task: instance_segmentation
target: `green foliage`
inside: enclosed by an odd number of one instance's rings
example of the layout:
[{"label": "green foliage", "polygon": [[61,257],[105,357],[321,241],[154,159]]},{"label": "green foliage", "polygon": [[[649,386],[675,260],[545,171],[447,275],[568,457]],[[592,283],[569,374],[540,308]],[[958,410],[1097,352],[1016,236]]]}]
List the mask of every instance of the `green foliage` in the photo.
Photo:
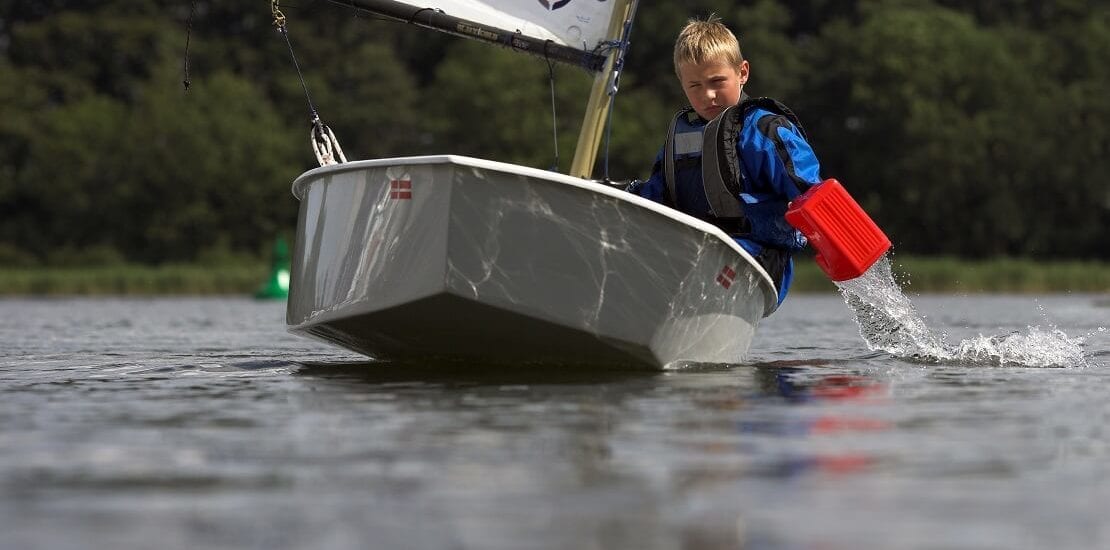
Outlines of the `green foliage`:
[{"label": "green foliage", "polygon": [[[957,253],[990,247],[995,233],[983,225],[983,216],[967,216],[960,225],[947,223],[952,211],[974,213],[996,188],[980,185],[992,179],[992,168],[988,152],[994,124],[1009,120],[1005,94],[1017,84],[1020,67],[985,30],[977,29],[968,16],[944,9],[928,8],[917,10],[876,10],[869,15],[848,47],[847,56],[871,61],[850,67],[851,91],[849,103],[858,108],[859,139],[864,150],[874,152],[850,160],[848,175],[878,173],[877,191],[885,203],[873,213],[881,220],[910,218],[907,225],[918,228],[897,243],[918,251],[937,252],[939,246],[956,246]],[[965,62],[968,57],[979,60],[975,65]],[[994,254],[1005,250],[986,250]]]},{"label": "green foliage", "polygon": [[[611,134],[609,142],[609,175],[611,179],[620,180],[649,177],[656,156],[662,147],[671,118],[677,110],[673,105],[667,105],[656,95],[644,88],[635,86],[636,76],[630,74],[623,77],[624,88],[615,100],[611,123]],[[605,156],[604,148],[599,154],[595,173],[604,177]]]},{"label": "green foliage", "polygon": [[343,138],[342,144],[351,158],[377,158],[403,155],[410,152],[420,140],[420,133],[413,130],[419,128],[420,118],[418,110],[419,94],[413,78],[386,44],[366,43],[354,48],[339,59],[317,97],[321,106],[327,106],[326,114],[332,128]]},{"label": "green foliage", "polygon": [[[1106,108],[1084,103],[1085,96],[1070,85],[1048,78],[1053,67],[1038,65],[1051,41],[1025,31],[980,26],[967,14],[925,4],[915,8],[876,6],[868,10],[859,26],[841,22],[827,26],[812,64],[834,68],[814,75],[811,88],[829,90],[837,95],[805,101],[806,111],[830,114],[812,126],[819,154],[829,141],[843,144],[832,155],[822,155],[826,171],[842,178],[902,249],[918,253],[952,253],[966,256],[1019,255],[1066,258],[1098,253],[1096,227],[1107,222],[1107,208],[1097,203],[1082,205],[1098,196],[1091,183],[1109,176],[1104,154],[1082,154],[1086,146],[1105,149],[1105,124],[1088,121],[1086,127],[1076,127],[1074,113]],[[1059,231],[1063,226],[1048,220],[1077,222],[1085,231]],[[1021,41],[1038,44],[1031,49],[1017,47]],[[1073,170],[1087,171],[1092,166],[1099,168],[1083,177]]]},{"label": "green foliage", "polygon": [[139,251],[144,259],[156,261],[186,261],[223,238],[233,250],[255,251],[278,232],[289,230],[293,223],[296,203],[291,199],[289,184],[300,170],[295,163],[296,137],[287,131],[265,97],[251,82],[227,73],[219,73],[199,83],[186,100],[168,78],[153,81],[130,121],[126,136],[142,141],[141,156],[130,160],[129,185],[119,185],[113,193],[121,203],[120,211],[139,214],[139,218],[127,220],[118,227],[128,249]]},{"label": "green foliage", "polygon": [[132,259],[154,262],[191,259],[221,238],[235,249],[256,252],[261,242],[292,226],[295,205],[287,187],[299,168],[291,163],[296,145],[265,98],[247,81],[223,72],[197,85],[184,97],[169,69],[163,69],[163,78],[154,78],[139,89],[141,99],[130,105],[97,94],[37,114],[33,131],[23,134],[25,161],[6,202],[13,205],[11,216],[4,220],[4,235],[24,249],[50,260],[52,250],[106,246],[116,248]]},{"label": "green foliage", "polygon": [[[430,138],[429,150],[487,157],[529,166],[548,168],[552,166],[554,155],[552,136],[551,96],[548,66],[544,60],[522,55],[483,43],[460,41],[452,44],[438,70],[426,96],[425,127]],[[558,123],[562,164],[568,167],[590,80],[584,71],[566,67],[556,67],[556,113],[560,115]]]},{"label": "green foliage", "polygon": [[72,248],[112,243],[98,242],[104,234],[98,230],[101,217],[113,212],[112,197],[103,186],[122,176],[123,130],[127,115],[125,107],[118,102],[101,96],[91,96],[47,111],[38,120],[33,130],[26,135],[25,150],[26,162],[14,181],[15,208],[5,224],[17,243],[45,258],[55,248]]},{"label": "green foliage", "polygon": [[133,98],[142,84],[151,77],[153,68],[172,51],[180,37],[168,22],[145,13],[112,14],[113,8],[109,6],[90,15],[73,12],[61,12],[36,22],[19,26],[14,29],[9,50],[12,61],[19,66],[33,67],[53,83],[52,88],[61,100],[78,99],[86,93],[96,93],[119,98]]},{"label": "green foliage", "polygon": [[[802,116],[827,176],[839,177],[905,253],[972,257],[1110,258],[1104,239],[1110,218],[1110,6],[1096,0],[965,2],[950,0],[760,0],[748,3],[698,0],[691,2],[641,2],[614,112],[608,150],[608,173],[614,180],[647,176],[670,118],[685,103],[671,65],[673,40],[688,18],[719,14],[737,33],[753,71],[748,93],[781,98]],[[288,191],[293,177],[315,164],[307,143],[309,112],[300,80],[265,3],[198,0],[189,38],[190,90],[183,91],[186,20],[192,1],[114,0],[0,1],[0,265],[91,265],[118,261],[242,263],[264,254],[274,235],[291,231],[297,204]],[[337,2],[283,3],[293,46],[314,104],[352,159],[435,153],[464,154],[544,168],[554,164],[549,68],[543,60],[401,24],[362,17]],[[577,68],[555,66],[559,169],[570,165],[592,76]],[[605,153],[600,154],[595,175],[605,174]]]},{"label": "green foliage", "polygon": [[744,55],[751,67],[751,78],[745,89],[749,95],[775,97],[787,102],[800,95],[800,78],[809,69],[803,62],[801,45],[787,34],[791,21],[790,13],[781,3],[771,0],[761,0],[748,7],[724,13],[725,21],[738,35]]}]

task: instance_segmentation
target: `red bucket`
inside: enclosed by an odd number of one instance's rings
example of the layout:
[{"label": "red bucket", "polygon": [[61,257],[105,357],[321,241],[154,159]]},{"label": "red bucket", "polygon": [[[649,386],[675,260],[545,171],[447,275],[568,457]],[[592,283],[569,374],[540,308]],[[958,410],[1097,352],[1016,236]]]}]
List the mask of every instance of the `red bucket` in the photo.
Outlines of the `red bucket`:
[{"label": "red bucket", "polygon": [[836,179],[828,179],[821,184],[814,186],[791,202],[785,216],[786,220],[805,235],[817,252],[816,260],[819,265],[833,281],[844,281],[858,277],[867,271],[891,246],[889,239]]}]

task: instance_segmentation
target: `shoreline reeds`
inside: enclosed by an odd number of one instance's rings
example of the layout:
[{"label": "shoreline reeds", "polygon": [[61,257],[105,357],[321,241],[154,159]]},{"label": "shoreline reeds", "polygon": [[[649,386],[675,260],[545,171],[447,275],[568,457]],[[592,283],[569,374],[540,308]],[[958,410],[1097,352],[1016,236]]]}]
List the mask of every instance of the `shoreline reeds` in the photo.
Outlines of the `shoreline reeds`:
[{"label": "shoreline reeds", "polygon": [[[1110,262],[1069,260],[1059,261],[1039,261],[1027,259],[1003,258],[980,260],[967,260],[948,257],[922,257],[909,256],[894,258],[891,263],[895,279],[905,291],[917,293],[1110,293]],[[836,291],[836,287],[824,274],[810,257],[795,258],[795,278],[792,291],[813,292]]]},{"label": "shoreline reeds", "polygon": [[179,264],[155,266],[125,264],[108,266],[74,267],[0,268],[0,295],[15,296],[108,295],[187,295],[250,294],[263,283],[269,271],[269,264],[221,266]]},{"label": "shoreline reeds", "polygon": [[[186,295],[251,294],[265,281],[270,269],[268,262],[253,264],[216,265],[184,264],[153,266],[129,264],[83,267],[0,267],[0,296],[121,295]],[[951,258],[917,257],[898,257],[892,261],[895,277],[904,290],[915,293],[1110,293],[1110,262],[1086,261],[1062,261],[1044,262],[1025,259],[997,259],[974,261]],[[796,269],[792,292],[834,292],[836,288],[819,269],[810,257],[802,256],[795,259]]]}]

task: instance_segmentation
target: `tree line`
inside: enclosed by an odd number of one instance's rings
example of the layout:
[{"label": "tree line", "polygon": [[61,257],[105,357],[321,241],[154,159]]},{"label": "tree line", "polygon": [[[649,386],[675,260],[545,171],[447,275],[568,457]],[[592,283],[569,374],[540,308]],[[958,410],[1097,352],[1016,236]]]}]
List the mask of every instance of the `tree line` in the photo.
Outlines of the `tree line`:
[{"label": "tree line", "polygon": [[[688,18],[716,12],[737,33],[753,71],[747,93],[777,97],[802,118],[827,177],[838,177],[890,235],[898,251],[915,254],[990,257],[1110,259],[1104,239],[1110,216],[1110,7],[1096,0],[964,2],[952,0],[759,0],[741,3],[703,0],[683,3],[641,2],[626,67],[614,108],[611,135],[594,176],[626,179],[647,177],[672,115],[684,104],[670,60],[674,37]],[[265,253],[275,234],[291,234],[298,204],[289,191],[291,180],[316,164],[308,145],[309,107],[286,43],[274,30],[269,3],[198,0],[0,0],[0,265],[128,261],[157,263]],[[349,159],[452,152],[562,171],[569,167],[591,78],[585,71],[371,16],[336,1],[281,2],[294,51],[315,108],[338,135]]]}]

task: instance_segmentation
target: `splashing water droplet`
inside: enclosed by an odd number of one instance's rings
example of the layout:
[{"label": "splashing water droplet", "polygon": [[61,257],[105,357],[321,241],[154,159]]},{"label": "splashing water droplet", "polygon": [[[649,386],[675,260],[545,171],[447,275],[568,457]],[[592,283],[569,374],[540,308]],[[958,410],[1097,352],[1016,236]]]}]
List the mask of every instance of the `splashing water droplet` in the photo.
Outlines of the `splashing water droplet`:
[{"label": "splashing water droplet", "polygon": [[944,347],[943,340],[933,334],[894,280],[888,258],[883,257],[861,276],[855,279],[836,283],[848,305],[854,311],[861,335],[871,350],[882,350],[897,356],[907,357],[934,358],[943,355]]},{"label": "splashing water droplet", "polygon": [[1069,338],[1064,332],[1052,327],[1048,332],[1038,327],[1027,327],[1026,333],[1016,332],[1002,336],[982,336],[966,339],[954,346],[947,343],[944,336],[933,333],[894,280],[888,256],[884,256],[859,278],[836,283],[847,304],[854,312],[861,336],[871,351],[883,351],[899,357],[930,362],[968,362],[980,364],[1044,367],[1088,366],[1082,350],[1083,338]]},{"label": "splashing water droplet", "polygon": [[980,336],[962,341],[955,349],[954,358],[978,363],[1038,367],[1088,366],[1082,350],[1083,338],[1069,338],[1064,332],[1054,328],[1046,331],[1037,326],[1027,327],[1026,333],[1016,332],[1003,336]]}]

